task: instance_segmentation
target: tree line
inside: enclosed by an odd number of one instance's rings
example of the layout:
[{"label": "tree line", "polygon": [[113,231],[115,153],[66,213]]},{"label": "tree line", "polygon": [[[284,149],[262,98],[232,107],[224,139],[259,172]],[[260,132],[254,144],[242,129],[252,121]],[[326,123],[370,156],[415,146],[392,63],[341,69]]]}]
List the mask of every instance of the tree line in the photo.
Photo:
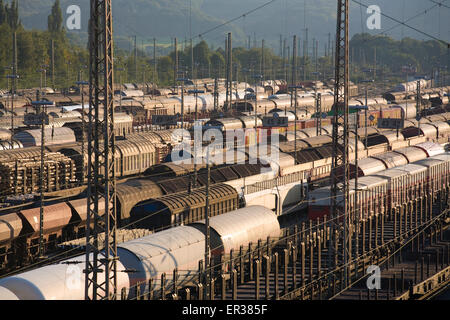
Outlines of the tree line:
[{"label": "tree line", "polygon": [[[17,35],[18,76],[19,74],[18,88],[38,87],[42,84],[60,89],[71,87],[81,77],[88,81],[88,71],[89,53],[87,48],[74,45],[68,40],[63,24],[63,18],[59,0],[56,0],[47,19],[48,25],[47,31],[25,30],[19,19],[17,0],[13,0],[9,6],[0,0],[0,40],[3,44],[0,48],[0,84],[5,89],[7,85],[6,75],[12,73],[13,33]],[[407,38],[398,41],[386,36],[373,36],[366,34],[357,34],[350,40],[351,80],[356,82],[369,76],[364,72],[371,68],[377,70],[377,77],[396,77],[401,80],[402,66],[413,66],[420,73],[430,73],[432,68],[450,66],[449,50],[439,41],[424,41]],[[234,47],[233,52],[233,80],[246,81],[253,84],[260,75],[266,79],[291,79],[292,59],[288,59],[288,52],[292,57],[292,48],[287,48],[283,58],[270,48],[252,48]],[[166,55],[157,57],[155,73],[155,62],[151,53],[139,51],[135,61],[135,54],[115,47],[115,82],[151,82],[155,80],[158,85],[162,86],[174,84],[175,50]],[[223,48],[212,48],[203,40],[191,47],[186,44],[178,50],[178,77],[197,78],[224,78],[226,74],[225,52]],[[331,51],[328,55],[316,58],[310,54],[306,56],[299,55],[296,62],[298,80],[322,80],[332,78],[334,73],[333,62]],[[54,75],[52,71],[52,41],[54,49]],[[153,48],[152,42],[147,47]],[[304,52],[302,48],[296,52]]]}]

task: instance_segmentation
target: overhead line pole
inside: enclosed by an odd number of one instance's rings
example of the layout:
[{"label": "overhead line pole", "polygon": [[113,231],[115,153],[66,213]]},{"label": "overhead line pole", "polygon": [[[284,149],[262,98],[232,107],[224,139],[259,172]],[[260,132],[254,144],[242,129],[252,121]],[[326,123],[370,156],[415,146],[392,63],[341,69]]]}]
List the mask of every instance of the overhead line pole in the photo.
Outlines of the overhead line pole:
[{"label": "overhead line pole", "polygon": [[227,78],[229,82],[228,87],[229,99],[229,103],[228,107],[229,111],[232,111],[233,90],[233,85],[232,87],[233,82],[232,77],[232,60],[233,62],[232,55],[232,35],[231,33],[232,32],[228,33],[228,38],[227,42],[228,44],[227,49],[228,47],[228,52],[227,59],[228,57],[227,69],[228,75],[227,73]]},{"label": "overhead line pole", "polygon": [[14,100],[16,88],[16,81],[18,77],[17,74],[17,35],[15,31],[13,34],[13,62],[12,66],[13,70],[12,71],[11,94],[11,147],[13,148],[14,125]]},{"label": "overhead line pole", "polygon": [[[90,59],[89,70],[90,74],[89,89],[89,116],[88,161],[87,219],[86,232],[85,296],[86,300],[102,300],[117,299],[117,244],[116,240],[117,232],[115,158],[114,112],[113,95],[114,90],[113,47],[113,28],[111,0],[91,0],[89,40],[90,46]],[[102,252],[99,247],[99,235],[104,232],[104,248]],[[100,211],[102,201],[104,205],[104,215]],[[90,229],[92,223],[92,233]]]},{"label": "overhead line pole", "polygon": [[175,36],[174,41],[174,78],[174,86],[176,89],[177,95],[178,93],[177,79],[178,75],[178,52],[177,43],[177,39]]},{"label": "overhead line pole", "polygon": [[51,60],[52,78],[52,89],[55,90],[55,65],[54,46],[55,42],[53,38],[51,41]]},{"label": "overhead line pole", "polygon": [[152,87],[153,87],[152,93],[152,97],[154,97],[155,85],[156,84],[157,68],[156,50],[156,40],[157,39],[153,38],[153,52],[154,64],[153,81]]},{"label": "overhead line pole", "polygon": [[[298,162],[297,158],[297,74],[296,70],[297,64],[296,65],[297,55],[297,37],[295,34],[293,37],[293,47],[292,68],[292,86],[295,87],[290,90],[294,90],[294,96],[295,94],[294,101],[294,109],[295,117],[294,122],[295,120],[294,127],[294,140],[295,160],[295,164],[299,163]],[[291,105],[292,103],[292,98],[291,100]],[[287,116],[286,113],[285,116]]]},{"label": "overhead line pole", "polygon": [[[349,161],[349,105],[348,107],[349,79],[349,0],[338,0],[337,15],[336,46],[335,83],[334,102],[333,109],[334,113],[333,132],[333,148],[331,178],[331,219],[335,218],[335,228],[339,221],[339,217],[343,216],[344,234],[342,246],[343,252],[344,277],[343,281],[344,287],[348,282],[348,267],[347,263],[351,260],[349,224],[349,214],[348,210],[349,202],[349,182],[350,178]],[[331,240],[331,248],[330,253],[338,254],[339,250],[335,247],[335,242]],[[339,176],[339,172],[342,172],[342,182]],[[337,236],[334,232],[332,236]]]}]

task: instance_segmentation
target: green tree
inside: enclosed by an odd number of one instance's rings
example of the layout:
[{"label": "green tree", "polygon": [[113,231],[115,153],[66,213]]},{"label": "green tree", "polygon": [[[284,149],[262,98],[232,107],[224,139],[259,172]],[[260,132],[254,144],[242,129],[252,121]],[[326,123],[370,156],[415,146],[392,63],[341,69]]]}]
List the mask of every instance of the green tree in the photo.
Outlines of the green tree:
[{"label": "green tree", "polygon": [[216,51],[211,54],[210,59],[211,63],[212,73],[214,77],[220,77],[222,76],[222,72],[221,72],[225,65],[225,61],[224,56],[218,51]]},{"label": "green tree", "polygon": [[210,52],[209,48],[207,44],[203,39],[201,42],[196,45],[193,49],[194,57],[195,62],[200,64],[202,66],[208,66],[210,62]]},{"label": "green tree", "polygon": [[7,22],[7,11],[5,6],[3,2],[3,0],[0,0],[0,25]]},{"label": "green tree", "polygon": [[62,26],[63,20],[62,13],[59,0],[56,0],[53,6],[52,5],[51,13],[48,17],[48,31],[52,33],[61,33],[62,31]]},{"label": "green tree", "polygon": [[17,30],[17,29],[21,24],[19,19],[18,6],[17,0],[12,0],[10,8],[6,7],[7,15],[7,20],[10,26],[13,30]]}]

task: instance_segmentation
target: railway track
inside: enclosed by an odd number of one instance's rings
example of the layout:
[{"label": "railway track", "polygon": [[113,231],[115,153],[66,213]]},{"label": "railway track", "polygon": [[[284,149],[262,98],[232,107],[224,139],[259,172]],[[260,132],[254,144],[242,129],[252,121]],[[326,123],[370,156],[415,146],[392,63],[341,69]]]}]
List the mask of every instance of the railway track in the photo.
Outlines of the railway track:
[{"label": "railway track", "polygon": [[[408,206],[409,210],[395,212],[391,215],[380,215],[375,218],[352,224],[352,258],[348,266],[349,284],[345,287],[342,254],[342,229],[331,221],[306,222],[287,229],[283,238],[261,241],[237,252],[231,252],[209,271],[210,281],[205,283],[205,272],[199,273],[197,282],[189,287],[172,287],[156,292],[134,291],[138,294],[123,298],[142,300],[150,298],[171,299],[192,299],[273,300],[352,299],[368,299],[368,291],[371,299],[385,299],[406,298],[405,292],[409,290],[417,291],[421,281],[438,272],[446,272],[450,263],[450,236],[448,231],[450,212],[449,194],[447,189],[435,198],[425,196],[414,206]],[[367,291],[366,283],[368,277],[367,268],[372,265],[378,266],[382,269],[381,289]],[[424,267],[419,263],[417,271],[415,261],[420,261],[425,256]],[[330,250],[330,246],[333,241],[337,251]],[[432,206],[418,205],[421,200],[423,204],[432,202]],[[166,276],[176,280],[177,273]]]}]

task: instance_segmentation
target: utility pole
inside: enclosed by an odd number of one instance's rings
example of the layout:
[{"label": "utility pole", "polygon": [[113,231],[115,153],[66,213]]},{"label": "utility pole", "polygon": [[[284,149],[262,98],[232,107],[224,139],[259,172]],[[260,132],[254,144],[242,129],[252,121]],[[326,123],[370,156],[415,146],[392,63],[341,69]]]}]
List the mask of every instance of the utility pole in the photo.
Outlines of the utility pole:
[{"label": "utility pole", "polygon": [[225,48],[224,52],[225,66],[225,88],[226,94],[224,108],[223,106],[224,111],[227,111],[229,104],[229,80],[228,75],[229,77],[228,68],[229,68],[228,63],[229,63],[228,58],[228,35],[225,39]]},{"label": "utility pole", "polygon": [[182,129],[184,129],[184,86],[185,82],[183,79],[182,84],[181,97],[182,101],[181,106],[181,119]]},{"label": "utility pole", "polygon": [[282,57],[283,55],[283,51],[282,42],[283,42],[282,38],[282,34],[280,34],[279,37],[279,47],[280,45],[279,50],[279,56]]},{"label": "utility pole", "polygon": [[135,78],[135,81],[138,82],[138,58],[137,60],[138,56],[137,40],[137,36],[135,34],[134,39],[134,58],[135,70],[134,74]]},{"label": "utility pole", "polygon": [[226,95],[227,95],[226,99],[227,111],[231,111],[232,99],[233,92],[232,91],[232,37],[231,33],[228,33],[226,44]]},{"label": "utility pole", "polygon": [[286,39],[284,39],[283,44],[283,62],[284,74],[284,78],[287,83],[287,77],[288,79],[287,72],[287,66],[286,55],[287,57],[286,51],[287,47],[286,49]]},{"label": "utility pole", "polygon": [[38,115],[40,119],[41,136],[40,155],[40,166],[39,179],[40,207],[39,230],[39,259],[44,259],[45,250],[44,245],[43,228],[44,230],[44,169],[45,147],[45,125],[49,123],[47,123],[45,106],[54,104],[53,102],[47,101],[41,101],[40,96],[40,91],[37,91],[36,97],[36,101],[33,101],[32,104],[36,111],[36,115]]},{"label": "utility pole", "polygon": [[174,86],[176,89],[178,94],[177,78],[178,74],[178,56],[177,43],[177,39],[175,36],[174,41],[174,61]]},{"label": "utility pole", "polygon": [[209,200],[210,196],[209,194],[210,184],[210,175],[209,152],[210,154],[209,148],[210,144],[207,147],[206,163],[207,169],[206,199],[205,208],[205,225],[206,229],[205,250],[205,279],[206,289],[205,291],[206,299],[209,299],[209,283],[210,285],[209,278],[210,258],[210,226],[209,222],[210,210]]},{"label": "utility pole", "polygon": [[[327,56],[330,56],[331,54],[331,33],[328,33],[328,45]],[[333,56],[332,59],[334,58]]]},{"label": "utility pole", "polygon": [[[113,99],[114,88],[113,43],[113,28],[111,0],[91,0],[89,44],[90,44],[90,60],[89,69],[90,75],[88,155],[87,221],[86,233],[85,300],[110,299],[117,299],[117,233],[115,158],[114,110]],[[102,253],[99,248],[99,235],[104,231],[104,249]],[[100,215],[99,208],[99,202],[104,202],[104,216]],[[99,115],[103,110],[103,120]],[[92,223],[92,233],[90,227]]]},{"label": "utility pole", "polygon": [[[290,46],[287,46],[287,64],[289,64],[291,60]],[[291,80],[289,79],[289,75],[287,71],[287,65],[286,68],[286,80],[287,84],[289,84]]]},{"label": "utility pole", "polygon": [[[292,84],[294,92],[295,95],[294,100],[294,111],[295,117],[294,122],[295,120],[294,127],[294,140],[295,160],[295,164],[299,163],[298,162],[297,158],[297,122],[298,118],[297,111],[297,74],[296,70],[297,66],[296,62],[297,58],[297,37],[295,34],[293,37],[293,47],[292,68]],[[292,98],[291,100],[291,105],[292,103]],[[291,93],[292,95],[292,90]]]},{"label": "utility pole", "polygon": [[[335,219],[334,228],[341,218],[343,218],[344,224],[344,236],[342,245],[343,253],[344,276],[343,283],[345,288],[348,283],[348,278],[349,274],[348,261],[351,261],[349,222],[349,214],[348,210],[349,200],[349,182],[350,178],[349,161],[349,108],[348,104],[349,68],[349,32],[348,28],[349,24],[348,18],[349,14],[349,0],[338,0],[337,15],[336,50],[335,83],[334,102],[333,109],[334,113],[333,132],[333,148],[331,178],[331,219]],[[330,254],[338,254],[338,249],[335,245],[335,241],[330,241]],[[340,169],[343,174],[343,179],[341,180],[338,174]],[[335,231],[337,230],[332,230],[332,234],[336,236]],[[337,198],[341,193],[342,197]]]},{"label": "utility pole", "polygon": [[417,81],[416,98],[416,108],[417,112],[418,128],[418,136],[420,136],[420,130],[421,132],[420,125],[420,119],[422,115],[421,104],[421,90],[420,81]]},{"label": "utility pole", "polygon": [[215,77],[214,82],[214,111],[217,112],[218,108],[218,81],[217,77]]},{"label": "utility pole", "polygon": [[51,60],[52,78],[52,89],[55,90],[55,66],[54,45],[54,39],[52,39],[51,42]]},{"label": "utility pole", "polygon": [[67,75],[66,83],[67,93],[71,92],[70,91],[70,68],[71,62],[69,61],[66,62],[67,66],[67,70],[66,77]]},{"label": "utility pole", "polygon": [[321,93],[316,93],[316,123],[316,134],[317,136],[322,135],[322,102]]},{"label": "utility pole", "polygon": [[[15,89],[15,85],[14,83],[19,76],[15,74],[11,74],[13,75],[7,75],[6,77],[8,80],[8,89],[9,87],[9,81],[11,78],[11,89],[10,87],[11,93],[11,118],[11,147],[13,146],[14,126],[14,105]],[[5,106],[5,109],[7,109],[7,106]]]},{"label": "utility pole", "polygon": [[13,34],[13,58],[12,71],[11,94],[11,147],[13,147],[14,125],[14,103],[16,91],[16,82],[18,77],[17,72],[17,36],[15,31]]},{"label": "utility pole", "polygon": [[377,51],[375,46],[374,49],[374,63],[373,78],[375,82],[376,80],[376,76],[377,60]]},{"label": "utility pole", "polygon": [[81,69],[79,72],[79,80],[77,83],[80,89],[81,95],[82,112],[81,133],[81,143],[82,157],[83,161],[81,163],[81,169],[82,177],[80,181],[80,186],[85,184],[85,169],[84,165],[85,153],[85,126],[86,128],[85,120],[85,116],[84,95],[84,87],[85,85],[89,85],[89,82],[85,81],[83,81],[83,74]]},{"label": "utility pole", "polygon": [[229,84],[229,110],[232,111],[233,90],[233,71],[232,67],[233,63],[232,44],[232,35],[231,33],[232,32],[228,33],[228,68],[229,76],[228,74]]},{"label": "utility pole", "polygon": [[264,52],[265,42],[263,38],[262,42],[261,53],[260,69],[260,73],[263,77],[262,81],[263,80],[264,82],[265,70],[265,59]]},{"label": "utility pole", "polygon": [[316,51],[315,49],[316,41],[314,37],[312,40],[312,62],[314,70],[315,70],[315,53]]},{"label": "utility pole", "polygon": [[[204,93],[203,89],[202,91],[197,89],[197,84],[195,84],[195,90],[190,90],[189,93],[191,94],[193,93],[195,97],[195,111],[194,132],[194,180],[192,184],[192,189],[195,189],[197,186],[197,178],[198,174],[197,169],[197,157],[198,153],[197,152],[199,142],[201,145],[201,141],[198,141],[199,139],[197,139],[196,134],[195,135],[198,119],[198,94],[200,93]],[[201,140],[201,136],[200,139]]]},{"label": "utility pole", "polygon": [[305,28],[305,38],[303,42],[303,81],[306,81],[306,70],[308,55],[308,30],[309,29]]},{"label": "utility pole", "polygon": [[152,97],[154,97],[155,88],[157,72],[157,67],[156,50],[156,40],[157,39],[153,38],[153,55],[154,65],[153,78],[153,82],[152,86],[153,88],[152,93]]},{"label": "utility pole", "polygon": [[194,59],[193,42],[191,37],[190,41],[190,45],[191,61],[191,77],[192,79],[196,78],[194,76]]},{"label": "utility pole", "polygon": [[320,80],[318,78],[318,52],[319,42],[320,41],[316,40],[315,51],[315,68],[316,76],[316,80]]}]

